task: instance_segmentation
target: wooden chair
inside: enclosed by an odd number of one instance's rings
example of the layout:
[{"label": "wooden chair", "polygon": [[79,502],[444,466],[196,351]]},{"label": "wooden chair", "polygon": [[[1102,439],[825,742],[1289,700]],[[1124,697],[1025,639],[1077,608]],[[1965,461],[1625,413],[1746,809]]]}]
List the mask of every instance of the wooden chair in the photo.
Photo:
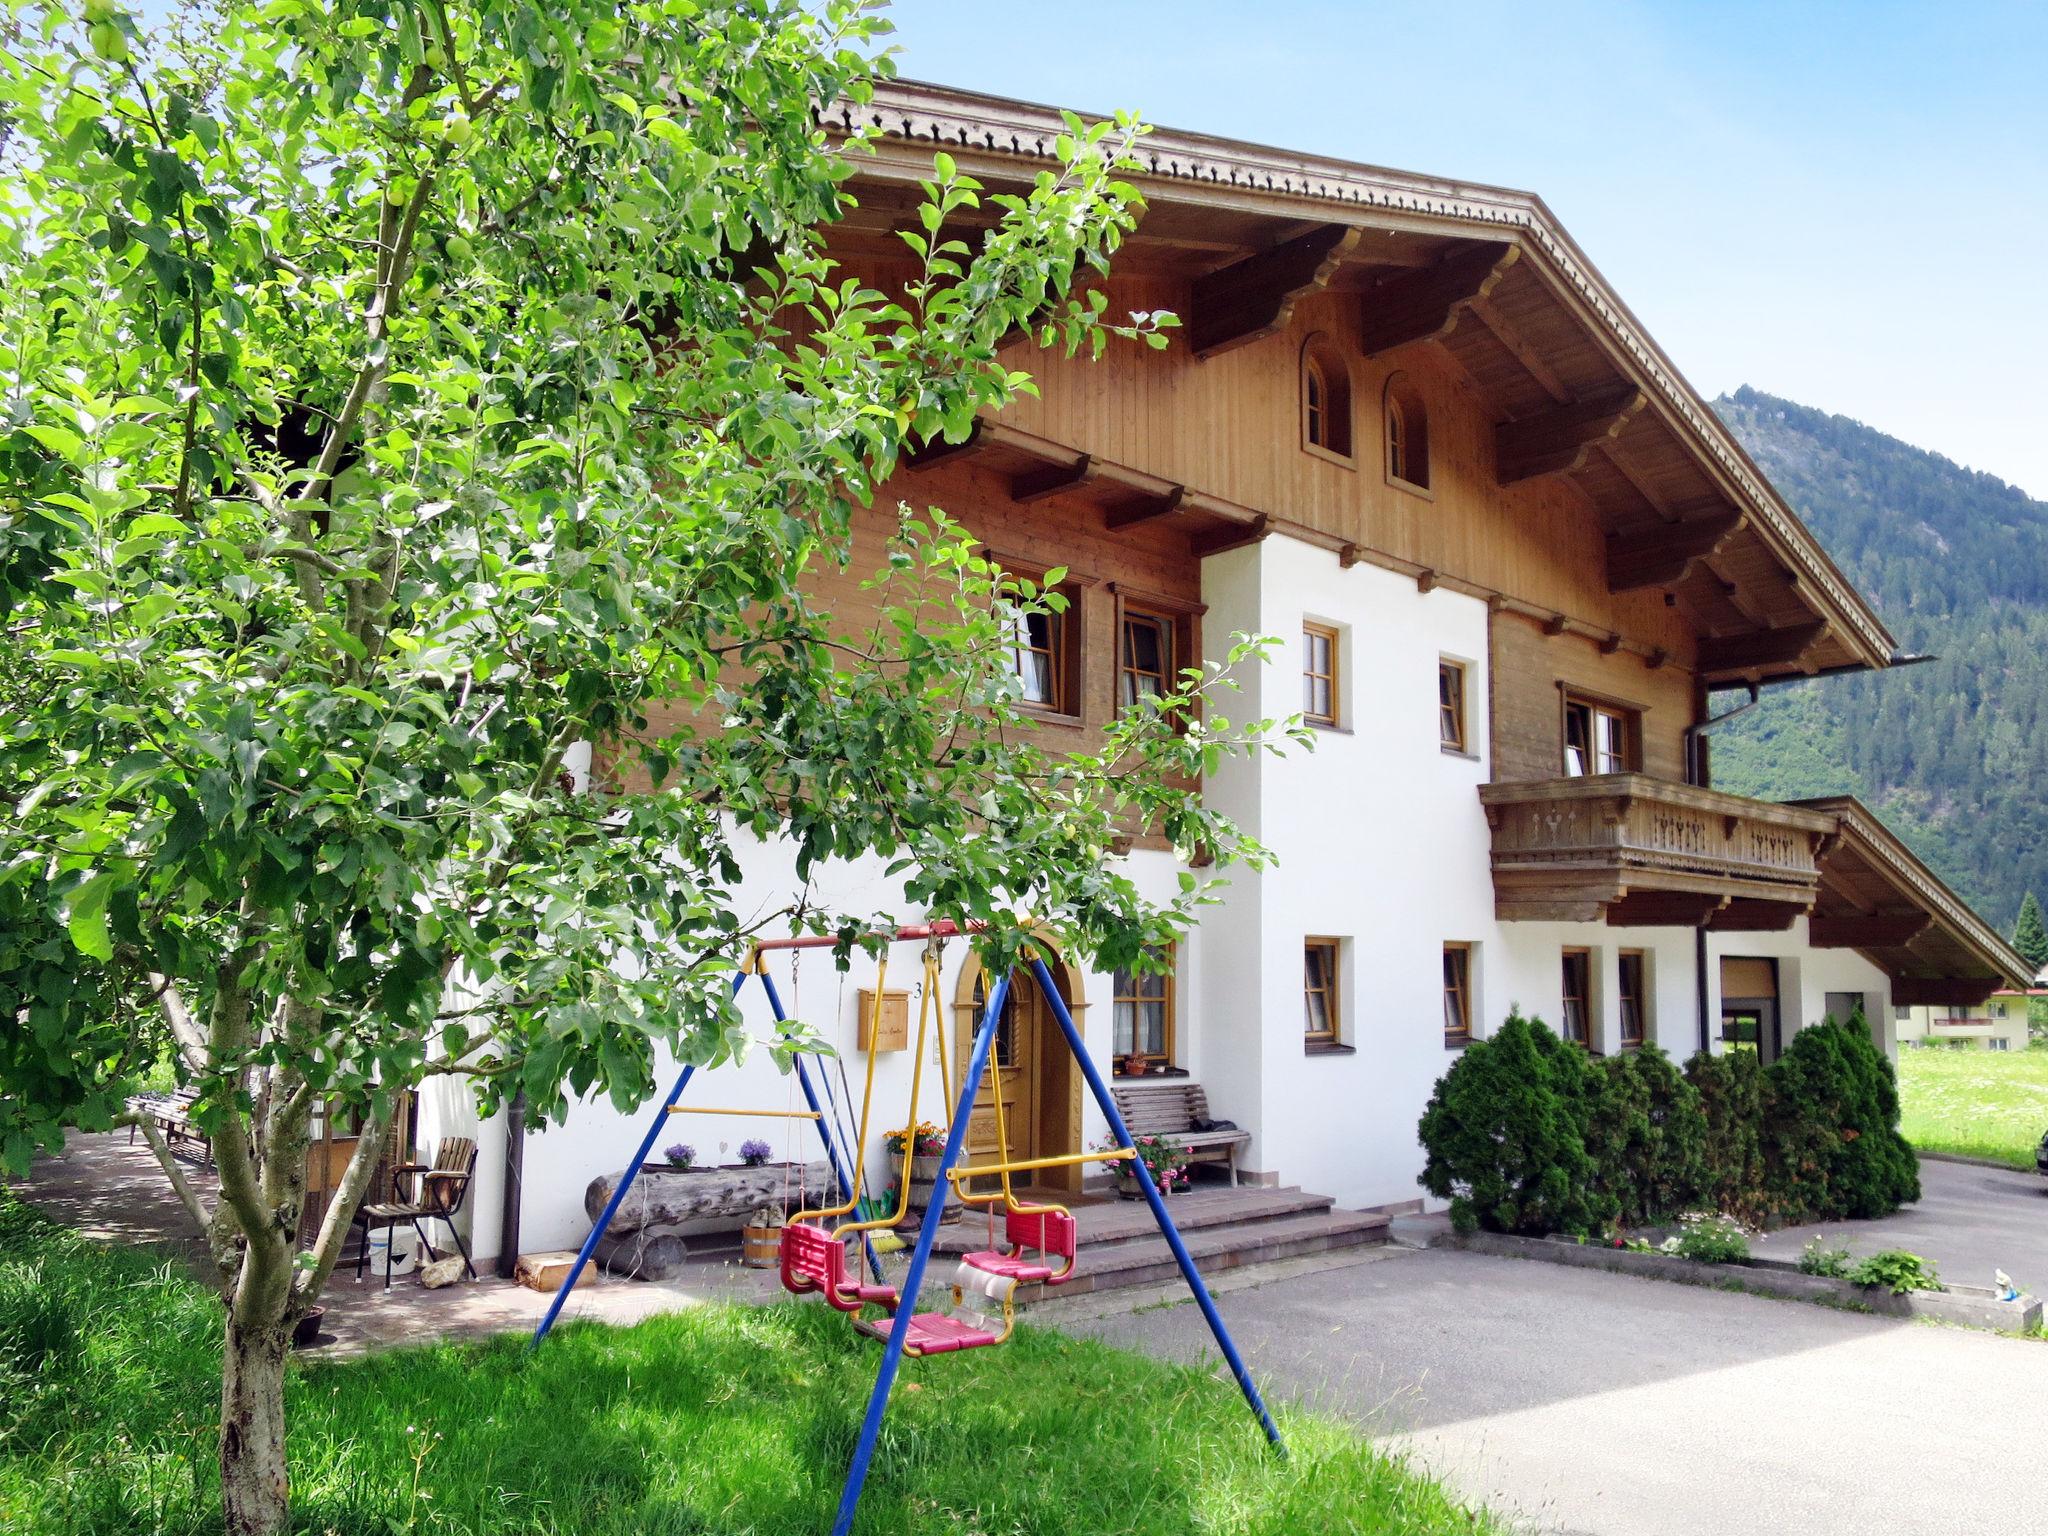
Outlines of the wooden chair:
[{"label": "wooden chair", "polygon": [[[393,1169],[393,1201],[362,1205],[352,1223],[363,1228],[356,1268],[357,1279],[361,1277],[372,1231],[381,1226],[387,1230],[401,1224],[411,1225],[431,1259],[439,1257],[422,1222],[444,1221],[463,1262],[468,1279],[478,1278],[455,1220],[462,1208],[473,1177],[477,1153],[476,1143],[470,1138],[443,1137],[433,1164],[403,1164]],[[385,1289],[391,1282],[391,1252],[387,1243]]]},{"label": "wooden chair", "polygon": [[1205,1092],[1199,1084],[1183,1077],[1157,1080],[1143,1079],[1119,1081],[1112,1085],[1112,1096],[1133,1136],[1153,1135],[1185,1151],[1191,1162],[1220,1162],[1227,1168],[1232,1186],[1238,1185],[1237,1154],[1251,1138],[1244,1130],[1197,1130],[1211,1118]]}]

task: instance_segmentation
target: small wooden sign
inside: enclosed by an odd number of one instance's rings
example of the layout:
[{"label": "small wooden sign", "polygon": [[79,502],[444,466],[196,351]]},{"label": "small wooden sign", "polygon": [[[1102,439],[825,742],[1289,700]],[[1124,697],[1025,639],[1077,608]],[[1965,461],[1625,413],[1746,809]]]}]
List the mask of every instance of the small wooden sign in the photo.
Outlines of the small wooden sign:
[{"label": "small wooden sign", "polygon": [[890,990],[883,992],[878,1037],[871,1045],[870,1036],[874,1013],[874,993],[868,989],[860,989],[858,996],[858,1021],[857,1048],[863,1052],[895,1052],[907,1049],[909,1041],[908,992]]}]

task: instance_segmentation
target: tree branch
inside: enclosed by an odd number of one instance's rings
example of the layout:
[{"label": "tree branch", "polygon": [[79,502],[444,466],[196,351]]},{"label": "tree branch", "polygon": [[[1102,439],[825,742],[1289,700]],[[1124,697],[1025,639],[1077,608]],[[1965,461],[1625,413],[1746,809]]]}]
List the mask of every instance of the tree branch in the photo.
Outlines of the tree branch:
[{"label": "tree branch", "polygon": [[198,1024],[193,1018],[174,981],[160,973],[150,972],[147,978],[182,1057],[189,1068],[196,1072],[203,1072],[206,1067],[206,1040]]},{"label": "tree branch", "polygon": [[330,1275],[379,1162],[394,1106],[389,1102],[380,1100],[374,1107],[324,1215],[320,1230],[311,1248],[312,1266],[300,1269],[294,1283],[294,1295],[303,1305],[319,1295]]},{"label": "tree branch", "polygon": [[177,1165],[168,1146],[155,1124],[145,1116],[130,1112],[114,1120],[114,1126],[128,1125],[140,1130],[175,1193],[203,1236],[211,1229],[212,1215]]}]

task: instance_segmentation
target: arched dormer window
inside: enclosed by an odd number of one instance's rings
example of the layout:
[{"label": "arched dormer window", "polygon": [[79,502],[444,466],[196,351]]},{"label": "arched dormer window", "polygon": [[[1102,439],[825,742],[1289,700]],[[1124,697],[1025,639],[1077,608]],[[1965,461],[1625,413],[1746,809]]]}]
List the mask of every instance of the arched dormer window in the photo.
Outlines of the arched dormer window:
[{"label": "arched dormer window", "polygon": [[1301,395],[1302,439],[1305,446],[1348,460],[1352,451],[1352,409],[1350,373],[1341,353],[1320,334],[1306,341],[1301,356]]},{"label": "arched dormer window", "polygon": [[1394,482],[1419,490],[1428,490],[1431,483],[1429,436],[1427,411],[1419,392],[1406,374],[1396,373],[1387,382],[1384,401],[1387,476]]}]

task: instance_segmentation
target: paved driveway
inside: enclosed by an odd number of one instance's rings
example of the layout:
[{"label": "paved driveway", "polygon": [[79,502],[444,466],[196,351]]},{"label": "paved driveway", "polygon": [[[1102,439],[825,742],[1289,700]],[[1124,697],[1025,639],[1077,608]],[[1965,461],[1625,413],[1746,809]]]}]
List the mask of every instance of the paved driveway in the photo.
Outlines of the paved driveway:
[{"label": "paved driveway", "polygon": [[1753,1247],[1763,1255],[1796,1259],[1809,1240],[1821,1236],[1829,1246],[1848,1247],[1858,1258],[1885,1249],[1904,1249],[1934,1260],[1946,1281],[1989,1287],[1998,1268],[2006,1270],[2022,1287],[2048,1298],[2048,1179],[2036,1174],[1928,1159],[1921,1162],[1922,1201],[1881,1220],[1840,1222],[1785,1229],[1758,1240]]},{"label": "paved driveway", "polygon": [[[1634,1536],[1856,1536],[2048,1531],[2048,1486],[2037,1471],[2048,1436],[2048,1344],[1827,1311],[1813,1306],[1445,1250],[1429,1250],[1231,1293],[1218,1303],[1267,1391],[1344,1415],[1438,1471],[1464,1492],[1547,1532]],[[1198,1311],[1188,1305],[1067,1326],[1174,1359],[1215,1359]]]}]

